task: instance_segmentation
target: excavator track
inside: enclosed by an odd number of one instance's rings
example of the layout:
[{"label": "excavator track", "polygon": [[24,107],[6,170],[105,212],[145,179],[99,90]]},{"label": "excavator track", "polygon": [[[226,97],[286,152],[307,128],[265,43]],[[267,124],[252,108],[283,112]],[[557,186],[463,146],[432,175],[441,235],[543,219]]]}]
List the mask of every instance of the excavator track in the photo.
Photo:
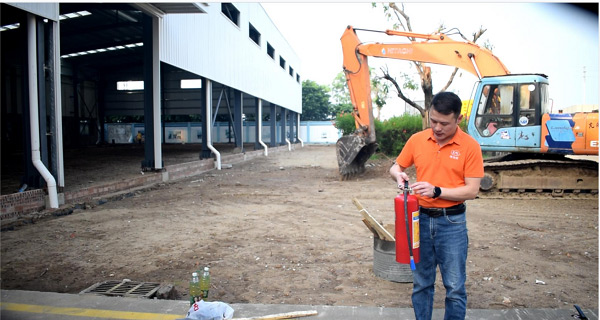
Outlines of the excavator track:
[{"label": "excavator track", "polygon": [[509,160],[505,157],[489,159],[484,163],[484,177],[481,182],[479,197],[483,198],[524,199],[548,199],[557,198],[580,199],[590,199],[598,197],[598,162],[589,160],[570,159],[565,157],[554,159],[525,159]]}]

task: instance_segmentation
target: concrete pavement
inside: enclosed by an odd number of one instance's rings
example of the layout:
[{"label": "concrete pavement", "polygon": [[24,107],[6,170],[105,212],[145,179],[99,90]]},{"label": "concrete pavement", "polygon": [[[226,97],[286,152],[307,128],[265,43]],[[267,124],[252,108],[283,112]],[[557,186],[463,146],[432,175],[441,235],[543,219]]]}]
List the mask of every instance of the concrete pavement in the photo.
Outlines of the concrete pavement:
[{"label": "concrete pavement", "polygon": [[[189,302],[178,300],[166,300],[135,298],[111,297],[89,294],[68,294],[44,292],[13,290],[0,290],[0,319],[5,320],[31,320],[42,319],[46,320],[137,319],[171,320],[184,318],[189,308]],[[255,304],[229,304],[235,310],[234,318],[263,316],[300,311],[314,310],[319,313],[315,316],[309,316],[301,319],[407,319],[415,319],[411,308],[362,307],[358,306],[293,305],[279,304],[275,305]],[[489,320],[495,319],[520,320],[544,320],[573,319],[577,313],[574,307],[566,304],[564,309],[468,309],[466,319]],[[581,305],[585,314],[589,320],[598,320],[598,310],[587,309]],[[435,309],[434,314],[434,319],[443,319],[443,309]]]}]

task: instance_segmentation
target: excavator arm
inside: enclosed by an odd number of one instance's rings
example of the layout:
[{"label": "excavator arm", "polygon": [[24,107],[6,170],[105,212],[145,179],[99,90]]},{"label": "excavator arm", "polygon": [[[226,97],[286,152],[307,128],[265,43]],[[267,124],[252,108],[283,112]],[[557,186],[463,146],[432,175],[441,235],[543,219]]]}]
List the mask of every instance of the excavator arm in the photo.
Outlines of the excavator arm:
[{"label": "excavator arm", "polygon": [[[356,130],[353,134],[341,137],[336,143],[337,157],[340,175],[342,180],[364,171],[364,165],[377,148],[371,97],[371,85],[367,56],[415,61],[453,66],[466,70],[479,78],[486,76],[505,75],[510,73],[499,59],[488,50],[468,41],[463,42],[453,40],[444,34],[423,34],[390,30],[385,31],[386,35],[407,37],[411,42],[390,44],[378,43],[362,43],[356,34],[356,30],[352,26],[348,26],[341,38],[343,58],[343,66],[353,107],[353,115],[355,120]],[[411,39],[422,39],[422,41],[416,41]]]}]

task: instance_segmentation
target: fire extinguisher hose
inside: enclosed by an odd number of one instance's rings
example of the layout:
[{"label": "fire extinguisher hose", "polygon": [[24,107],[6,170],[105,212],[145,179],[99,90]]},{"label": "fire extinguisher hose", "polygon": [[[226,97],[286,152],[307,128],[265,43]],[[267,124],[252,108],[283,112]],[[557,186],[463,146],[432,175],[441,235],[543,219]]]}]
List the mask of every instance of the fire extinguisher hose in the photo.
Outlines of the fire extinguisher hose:
[{"label": "fire extinguisher hose", "polygon": [[409,221],[408,207],[407,202],[408,204],[408,192],[409,188],[408,185],[408,181],[405,181],[404,186],[403,195],[404,193],[404,207],[405,221],[407,240],[410,258],[410,264],[411,270],[415,270],[416,268],[414,261],[412,246],[411,235],[409,225],[409,223],[412,223],[412,213]]}]

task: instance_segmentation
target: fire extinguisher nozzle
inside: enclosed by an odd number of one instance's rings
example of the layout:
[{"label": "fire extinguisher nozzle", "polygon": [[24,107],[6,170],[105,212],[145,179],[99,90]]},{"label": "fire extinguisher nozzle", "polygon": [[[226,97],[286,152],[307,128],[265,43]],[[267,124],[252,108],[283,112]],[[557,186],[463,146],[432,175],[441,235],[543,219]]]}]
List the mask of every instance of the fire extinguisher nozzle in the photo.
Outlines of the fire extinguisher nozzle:
[{"label": "fire extinguisher nozzle", "polygon": [[416,268],[415,261],[414,263],[414,259],[412,256],[410,260],[410,265],[412,271],[413,269],[413,272]]}]

